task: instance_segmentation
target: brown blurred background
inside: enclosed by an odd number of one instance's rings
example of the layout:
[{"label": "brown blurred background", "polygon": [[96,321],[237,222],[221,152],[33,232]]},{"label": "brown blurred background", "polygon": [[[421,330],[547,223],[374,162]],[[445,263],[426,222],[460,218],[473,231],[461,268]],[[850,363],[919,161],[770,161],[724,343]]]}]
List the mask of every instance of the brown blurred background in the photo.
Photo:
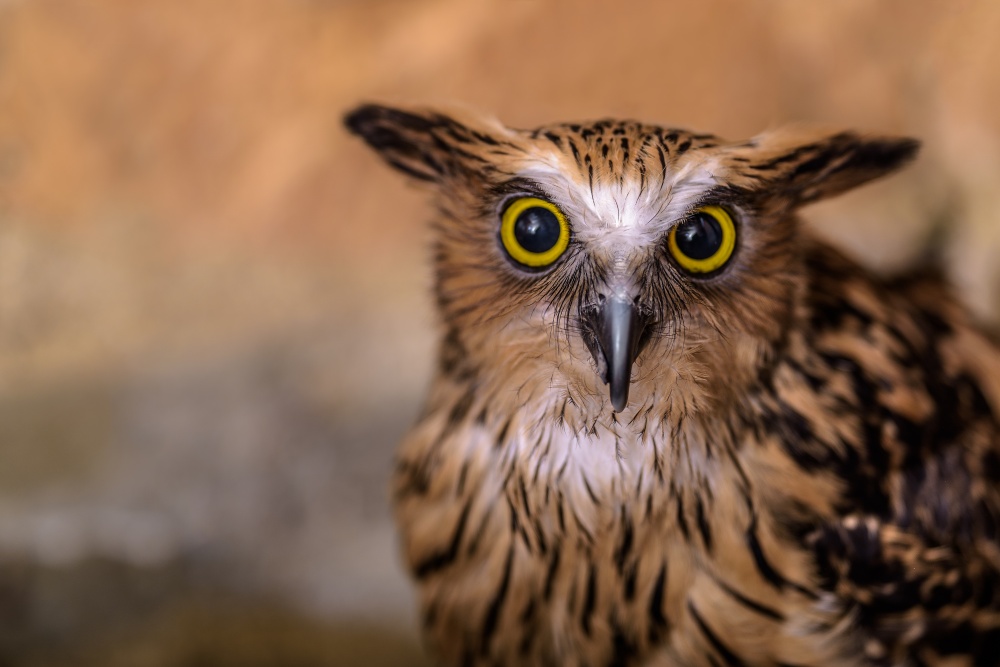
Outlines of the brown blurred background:
[{"label": "brown blurred background", "polygon": [[880,271],[897,270],[938,237],[953,278],[982,317],[995,320],[1000,308],[1000,226],[1000,4],[987,0],[843,0],[833,3],[775,0],[601,3],[503,0],[322,0],[179,2],[168,0],[0,0],[0,665],[424,665],[414,627],[411,593],[397,561],[385,492],[394,445],[418,408],[434,345],[424,224],[430,213],[424,198],[340,128],[342,112],[360,101],[460,104],[493,113],[513,126],[600,116],[627,116],[741,138],[786,122],[811,122],[917,136],[926,141],[922,161],[903,175],[807,212],[812,224]]}]

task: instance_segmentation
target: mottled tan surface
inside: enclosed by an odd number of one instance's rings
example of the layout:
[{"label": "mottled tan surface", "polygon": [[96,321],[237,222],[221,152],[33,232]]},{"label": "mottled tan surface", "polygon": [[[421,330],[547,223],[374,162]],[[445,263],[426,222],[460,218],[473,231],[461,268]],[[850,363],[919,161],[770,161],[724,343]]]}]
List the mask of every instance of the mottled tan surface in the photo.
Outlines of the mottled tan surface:
[{"label": "mottled tan surface", "polygon": [[[915,135],[926,141],[925,157],[910,173],[809,212],[818,225],[879,268],[893,269],[913,257],[934,225],[946,229],[948,266],[980,313],[996,313],[1000,194],[1000,41],[1000,5],[989,0],[807,3],[796,0],[628,3],[616,14],[595,3],[440,0],[311,0],[222,2],[10,0],[0,3],[0,439],[0,553],[70,569],[90,555],[151,569],[176,560],[214,563],[226,583],[325,622],[363,621],[412,633],[410,592],[398,567],[383,491],[394,443],[418,407],[433,339],[422,223],[430,214],[424,200],[339,128],[341,113],[359,100],[459,104],[487,110],[518,127],[558,119],[622,115],[739,137],[782,123],[806,121]],[[18,643],[18,655],[32,655],[32,645]],[[0,595],[0,617],[13,607]]]}]

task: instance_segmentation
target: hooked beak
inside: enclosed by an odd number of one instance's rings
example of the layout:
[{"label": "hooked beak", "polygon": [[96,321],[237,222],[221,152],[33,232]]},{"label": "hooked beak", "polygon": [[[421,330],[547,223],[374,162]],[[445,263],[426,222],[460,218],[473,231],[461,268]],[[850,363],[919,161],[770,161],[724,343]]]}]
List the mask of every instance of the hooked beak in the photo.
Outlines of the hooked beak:
[{"label": "hooked beak", "polygon": [[620,296],[614,296],[606,299],[596,314],[591,320],[591,325],[596,338],[596,344],[590,347],[599,368],[604,367],[604,382],[610,385],[610,399],[615,412],[621,412],[627,406],[632,366],[640,350],[647,322],[640,316],[634,303],[630,299]]}]

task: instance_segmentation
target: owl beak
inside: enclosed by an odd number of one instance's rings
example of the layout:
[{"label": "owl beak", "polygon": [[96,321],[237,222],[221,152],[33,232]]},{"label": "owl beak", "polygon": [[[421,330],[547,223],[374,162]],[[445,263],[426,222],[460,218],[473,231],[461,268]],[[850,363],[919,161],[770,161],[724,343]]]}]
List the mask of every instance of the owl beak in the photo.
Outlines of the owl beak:
[{"label": "owl beak", "polygon": [[610,397],[614,412],[620,412],[627,407],[631,376],[631,369],[639,350],[639,344],[645,325],[631,299],[619,296],[614,296],[606,299],[595,319],[595,331],[606,365],[605,382],[610,385]]}]

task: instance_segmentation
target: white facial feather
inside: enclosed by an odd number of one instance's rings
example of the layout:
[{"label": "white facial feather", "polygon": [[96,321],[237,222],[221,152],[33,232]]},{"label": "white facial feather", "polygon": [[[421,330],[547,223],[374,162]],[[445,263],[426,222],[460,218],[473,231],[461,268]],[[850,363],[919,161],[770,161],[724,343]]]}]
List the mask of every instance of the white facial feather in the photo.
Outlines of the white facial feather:
[{"label": "white facial feather", "polygon": [[645,254],[679,221],[704,194],[719,183],[714,174],[716,165],[713,160],[686,163],[683,167],[642,183],[636,178],[625,178],[618,181],[596,180],[592,183],[576,164],[558,151],[528,158],[518,172],[520,176],[539,183],[568,216],[574,235],[592,251],[610,258],[629,257]]}]

